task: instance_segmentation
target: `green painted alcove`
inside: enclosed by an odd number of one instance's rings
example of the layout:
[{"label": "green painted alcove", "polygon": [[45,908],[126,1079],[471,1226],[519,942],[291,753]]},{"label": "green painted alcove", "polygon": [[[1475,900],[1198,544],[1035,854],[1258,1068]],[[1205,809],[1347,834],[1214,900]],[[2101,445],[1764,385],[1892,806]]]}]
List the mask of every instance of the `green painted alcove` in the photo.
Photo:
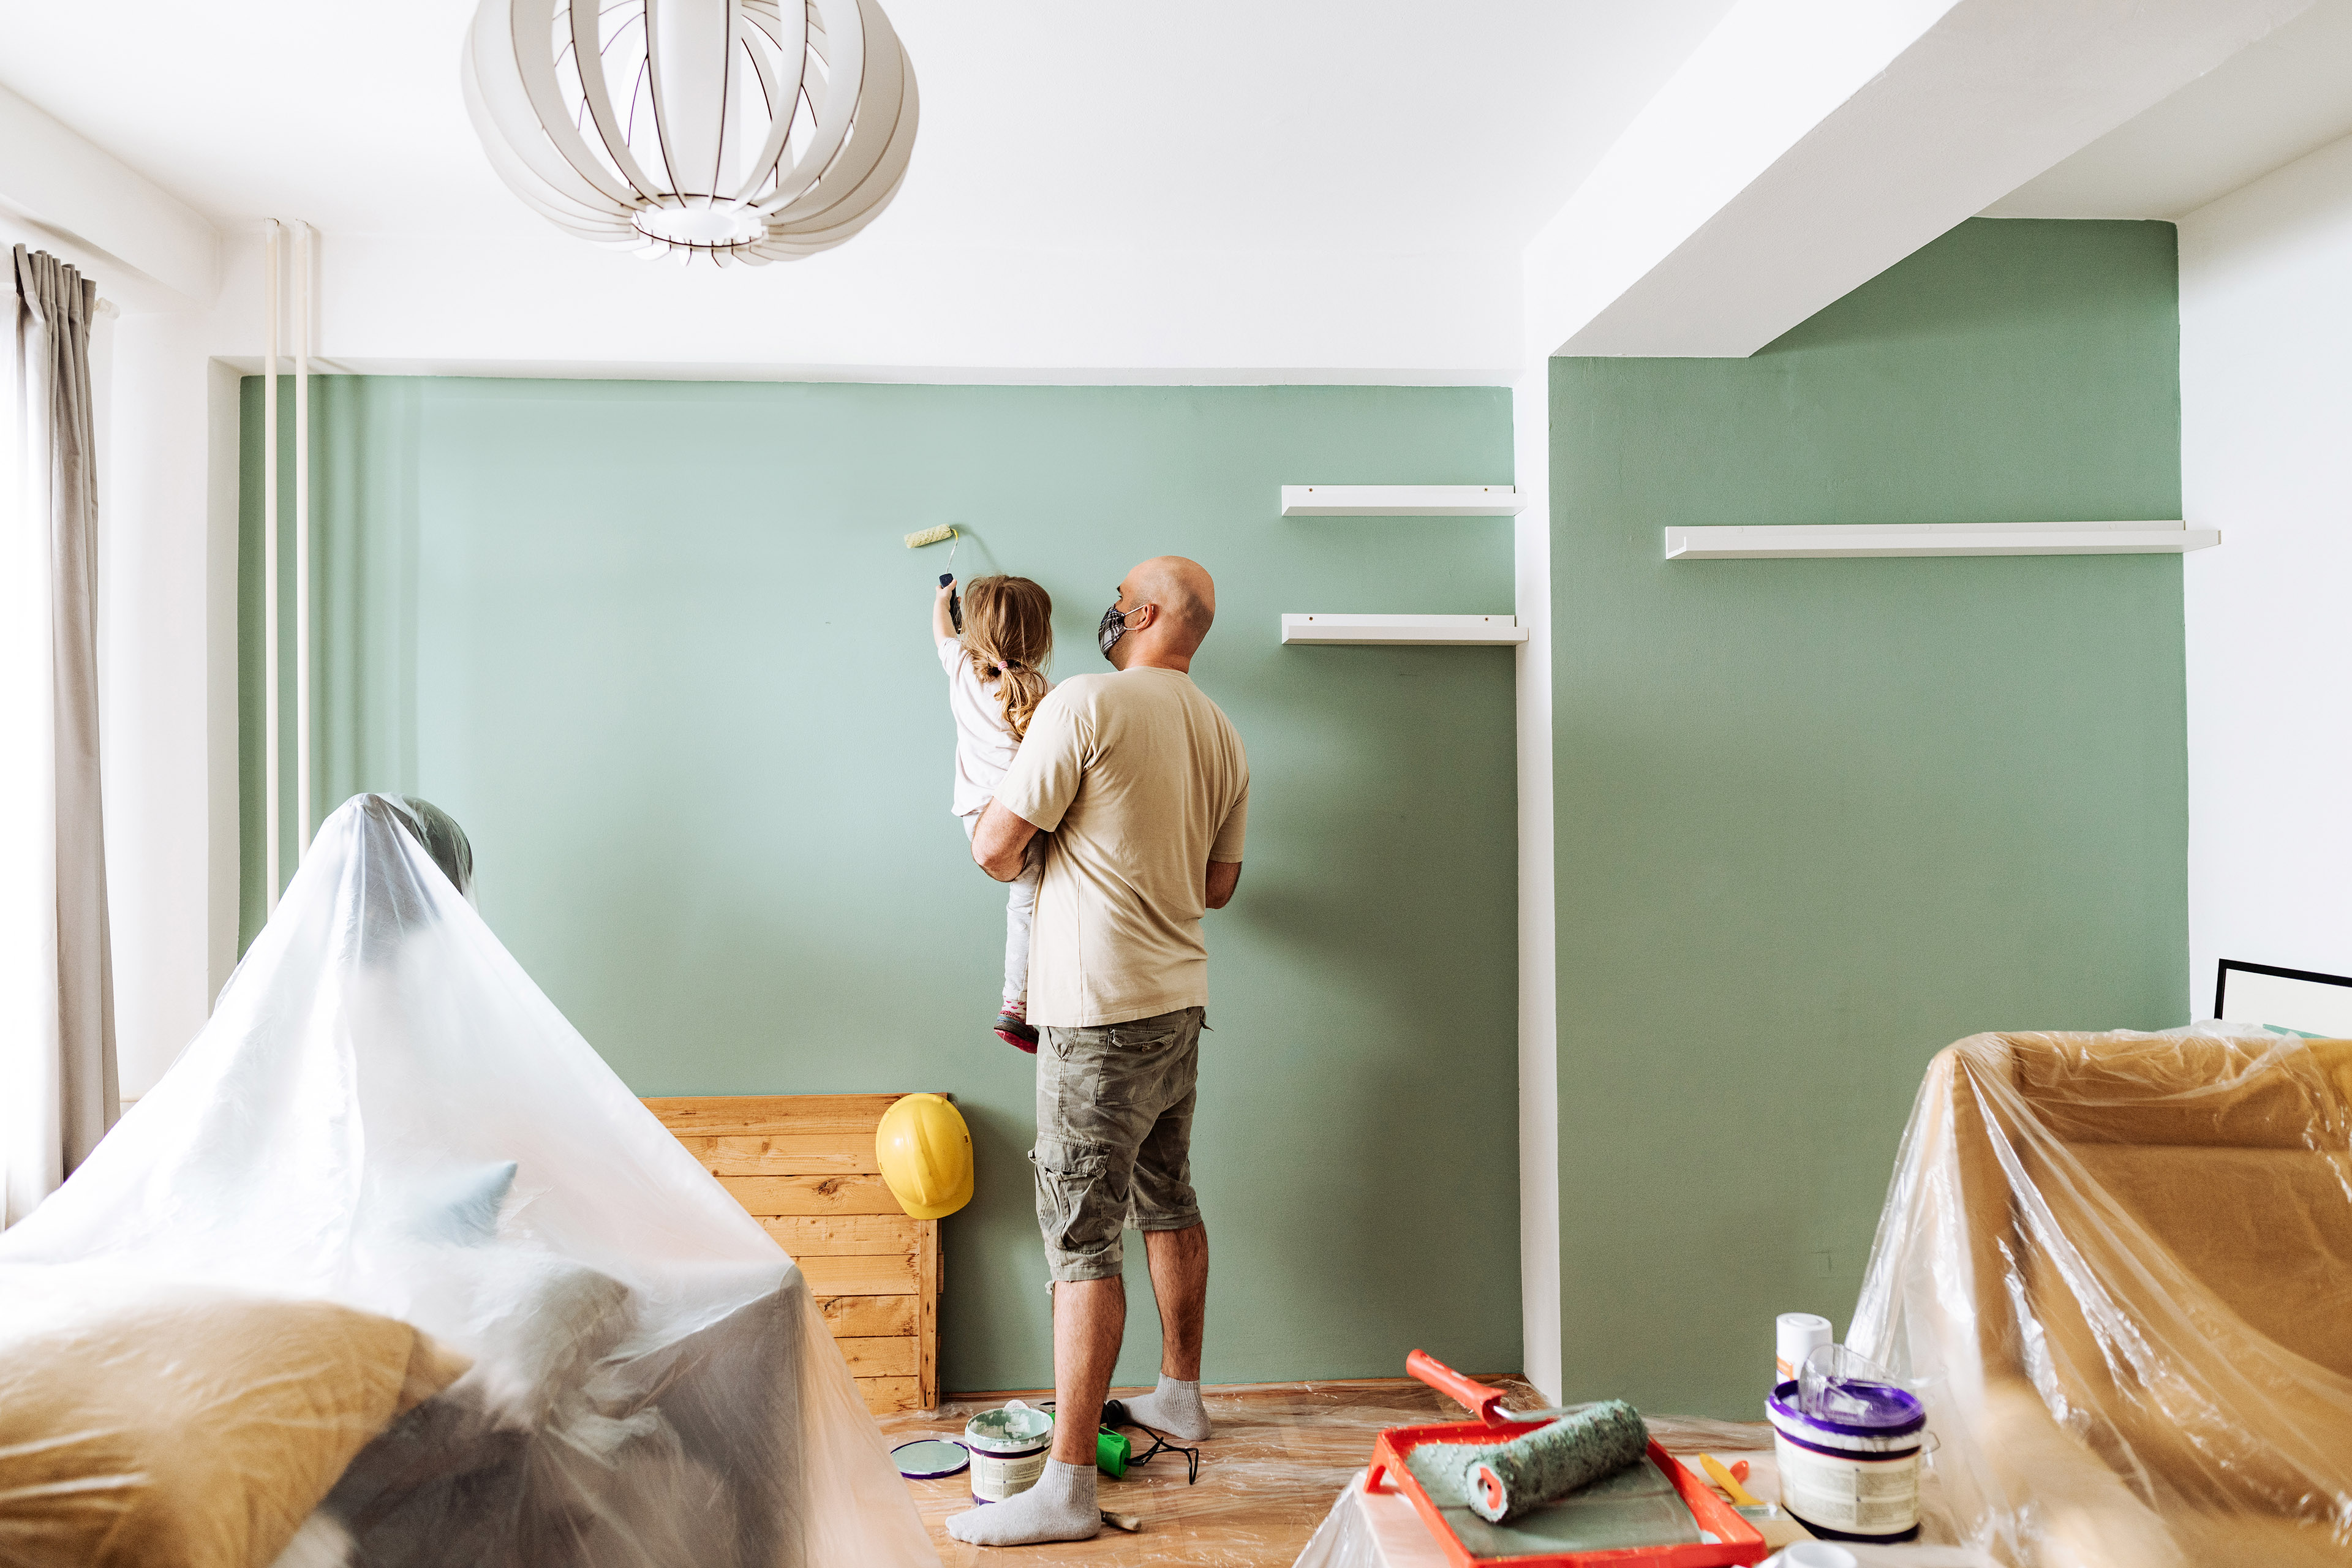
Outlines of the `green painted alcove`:
[{"label": "green painted alcove", "polygon": [[1666,562],[1665,525],[2179,519],[2180,514],[2175,243],[2169,224],[1970,221],[1745,360],[1556,359],[1551,382],[1562,1270],[1569,1398],[1622,1394],[1646,1407],[1759,1418],[1779,1310],[1850,1317],[1906,1116],[1930,1055],[1982,1029],[2164,1027],[2186,1022],[2186,783],[2180,569],[2178,556]]}]

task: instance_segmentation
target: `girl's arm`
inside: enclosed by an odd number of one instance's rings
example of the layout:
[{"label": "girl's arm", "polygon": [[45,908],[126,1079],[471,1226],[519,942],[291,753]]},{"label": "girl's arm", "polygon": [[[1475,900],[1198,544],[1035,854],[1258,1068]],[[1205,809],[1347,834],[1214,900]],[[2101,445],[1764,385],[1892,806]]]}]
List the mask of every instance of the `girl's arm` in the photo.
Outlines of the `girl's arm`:
[{"label": "girl's arm", "polygon": [[940,642],[956,640],[957,637],[950,616],[950,603],[956,588],[955,582],[951,579],[937,590],[931,618],[932,637],[935,646]]}]

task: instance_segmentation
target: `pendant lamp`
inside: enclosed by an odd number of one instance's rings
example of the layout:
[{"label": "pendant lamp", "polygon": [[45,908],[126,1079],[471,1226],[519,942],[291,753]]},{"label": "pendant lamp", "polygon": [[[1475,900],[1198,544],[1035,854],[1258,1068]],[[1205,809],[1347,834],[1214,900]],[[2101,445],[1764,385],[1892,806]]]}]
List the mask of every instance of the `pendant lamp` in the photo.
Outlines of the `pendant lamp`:
[{"label": "pendant lamp", "polygon": [[567,233],[653,257],[758,264],[814,254],[845,242],[887,206],[905,175],[918,123],[916,81],[896,34],[874,0],[481,0],[465,46],[461,72],[466,104],[494,169],[523,201]]}]

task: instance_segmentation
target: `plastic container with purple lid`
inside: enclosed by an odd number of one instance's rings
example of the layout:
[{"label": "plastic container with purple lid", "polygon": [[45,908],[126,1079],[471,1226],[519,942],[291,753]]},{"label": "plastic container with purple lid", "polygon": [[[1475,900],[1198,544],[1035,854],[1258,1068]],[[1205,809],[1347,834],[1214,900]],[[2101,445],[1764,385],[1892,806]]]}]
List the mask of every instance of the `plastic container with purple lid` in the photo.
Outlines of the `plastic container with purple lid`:
[{"label": "plastic container with purple lid", "polygon": [[1918,1534],[1919,1465],[1927,1419],[1920,1399],[1861,1363],[1832,1346],[1817,1352],[1801,1379],[1779,1384],[1767,1402],[1766,1414],[1773,1427],[1783,1507],[1819,1536],[1871,1542],[1907,1542]]}]

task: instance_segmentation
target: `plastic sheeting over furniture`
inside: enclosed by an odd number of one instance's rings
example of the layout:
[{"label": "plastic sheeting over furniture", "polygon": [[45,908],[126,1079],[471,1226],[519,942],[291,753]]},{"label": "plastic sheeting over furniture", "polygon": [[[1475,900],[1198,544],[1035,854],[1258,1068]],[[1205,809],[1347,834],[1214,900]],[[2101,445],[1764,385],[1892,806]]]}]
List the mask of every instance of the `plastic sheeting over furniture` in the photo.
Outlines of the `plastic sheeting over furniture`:
[{"label": "plastic sheeting over furniture", "polygon": [[823,1568],[938,1561],[793,1263],[647,1112],[519,967],[385,797],[359,796],[333,814],[196,1041],[64,1188],[0,1240],[0,1290],[36,1291],[103,1272],[341,1303],[410,1322],[476,1360],[471,1373],[393,1425],[359,1453],[305,1531],[306,1542],[375,1568]]},{"label": "plastic sheeting over furniture", "polygon": [[1931,1457],[1957,1536],[2022,1568],[2278,1568],[2352,1561],[2352,1041],[2268,1037],[2230,1038],[2181,1034],[1984,1035],[1959,1042],[1937,1057],[1915,1103],[1849,1342],[1919,1389],[1941,1448]]}]

